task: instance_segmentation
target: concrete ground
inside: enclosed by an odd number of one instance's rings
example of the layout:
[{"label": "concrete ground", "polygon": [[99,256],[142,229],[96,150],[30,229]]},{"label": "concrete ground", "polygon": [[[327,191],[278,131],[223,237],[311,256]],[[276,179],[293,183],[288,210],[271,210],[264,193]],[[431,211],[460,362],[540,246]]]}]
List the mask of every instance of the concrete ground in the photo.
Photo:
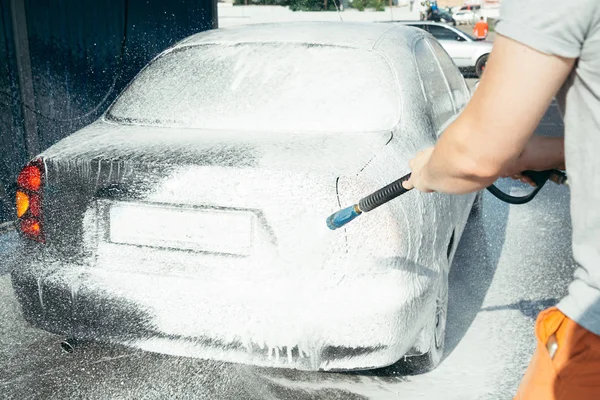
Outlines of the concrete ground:
[{"label": "concrete ground", "polygon": [[[441,365],[431,373],[418,376],[398,376],[385,372],[356,374],[312,373],[271,369],[161,355],[101,344],[89,345],[72,354],[61,353],[58,344],[61,338],[30,327],[21,317],[4,263],[0,262],[0,398],[20,400],[31,399],[295,399],[445,399],[452,400],[509,399],[514,393],[534,347],[533,332],[534,319],[540,310],[555,303],[565,293],[574,265],[570,250],[569,192],[567,188],[549,184],[532,203],[520,206],[509,206],[486,194],[481,212],[473,216],[462,239],[450,276],[450,297],[446,355]],[[560,134],[560,120],[553,106],[539,130],[552,135]],[[10,256],[17,240],[14,233],[0,235],[0,261]]]}]

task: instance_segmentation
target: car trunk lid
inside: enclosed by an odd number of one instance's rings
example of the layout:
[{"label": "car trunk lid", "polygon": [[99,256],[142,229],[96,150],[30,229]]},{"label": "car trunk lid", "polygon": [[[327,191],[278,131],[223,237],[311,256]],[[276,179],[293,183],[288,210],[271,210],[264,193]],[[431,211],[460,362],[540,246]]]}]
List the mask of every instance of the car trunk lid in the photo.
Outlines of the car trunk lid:
[{"label": "car trunk lid", "polygon": [[97,123],[62,141],[43,154],[48,170],[47,176],[48,240],[70,257],[83,251],[99,266],[106,268],[140,268],[147,272],[167,273],[188,271],[187,267],[202,259],[211,264],[227,264],[234,268],[261,259],[274,268],[295,264],[322,266],[330,260],[328,248],[344,251],[345,236],[330,234],[325,227],[325,218],[338,207],[336,177],[359,172],[391,138],[391,132],[355,134],[319,134],[312,135],[241,133],[141,127]]}]

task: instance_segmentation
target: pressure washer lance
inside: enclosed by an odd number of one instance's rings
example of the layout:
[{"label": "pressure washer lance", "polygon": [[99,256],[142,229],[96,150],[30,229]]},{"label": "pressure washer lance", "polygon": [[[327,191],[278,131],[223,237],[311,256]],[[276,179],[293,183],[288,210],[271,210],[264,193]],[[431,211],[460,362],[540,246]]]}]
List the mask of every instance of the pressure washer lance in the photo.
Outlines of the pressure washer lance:
[{"label": "pressure washer lance", "polygon": [[[368,212],[409,191],[403,187],[402,183],[410,178],[410,173],[363,198],[356,204],[338,211],[327,218],[326,222],[328,227],[332,230],[340,228],[353,220],[363,213]],[[512,204],[524,204],[532,200],[537,195],[548,179],[560,185],[564,184],[568,185],[567,177],[564,172],[557,170],[548,170],[546,171],[525,171],[521,174],[528,177],[535,183],[536,187],[534,191],[527,196],[521,197],[510,196],[503,192],[493,185],[487,188],[494,196],[503,201]]]},{"label": "pressure washer lance", "polygon": [[411,174],[410,173],[363,198],[356,204],[338,211],[327,218],[327,226],[332,230],[342,227],[353,220],[364,212],[368,212],[409,191],[411,189],[405,189],[402,184],[402,183],[410,178]]}]

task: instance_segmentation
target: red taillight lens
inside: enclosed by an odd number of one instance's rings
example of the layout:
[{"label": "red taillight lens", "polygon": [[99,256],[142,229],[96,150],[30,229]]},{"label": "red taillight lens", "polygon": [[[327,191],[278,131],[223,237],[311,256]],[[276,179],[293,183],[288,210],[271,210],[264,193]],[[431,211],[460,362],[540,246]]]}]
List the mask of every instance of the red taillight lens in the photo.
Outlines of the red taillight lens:
[{"label": "red taillight lens", "polygon": [[35,219],[23,219],[20,224],[21,228],[21,231],[26,235],[35,237],[40,235],[41,233],[41,226],[39,221]]},{"label": "red taillight lens", "polygon": [[43,229],[43,211],[42,207],[43,201],[43,189],[45,174],[45,168],[42,159],[36,159],[23,168],[17,179],[17,194],[16,198],[17,212],[17,216],[19,219],[21,233],[28,238],[45,243],[45,239]]},{"label": "red taillight lens", "polygon": [[17,179],[17,183],[20,188],[26,189],[32,191],[36,191],[40,190],[42,182],[42,173],[37,165],[28,165],[22,170]]},{"label": "red taillight lens", "polygon": [[32,194],[30,197],[29,202],[29,209],[31,216],[36,217],[41,217],[42,212],[40,196],[36,194]]}]

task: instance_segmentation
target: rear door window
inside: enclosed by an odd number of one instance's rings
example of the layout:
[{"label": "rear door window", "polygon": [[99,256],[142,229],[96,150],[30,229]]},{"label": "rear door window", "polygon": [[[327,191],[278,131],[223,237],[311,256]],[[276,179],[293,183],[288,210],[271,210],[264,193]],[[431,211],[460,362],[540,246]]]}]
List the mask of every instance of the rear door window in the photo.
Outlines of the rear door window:
[{"label": "rear door window", "polygon": [[414,48],[414,52],[421,82],[425,98],[431,110],[432,120],[435,129],[439,132],[444,126],[455,114],[455,108],[450,91],[448,83],[445,77],[434,53],[430,47],[427,40],[423,37],[416,44]]},{"label": "rear door window", "polygon": [[465,80],[453,61],[441,45],[435,40],[427,39],[440,64],[442,71],[445,76],[450,88],[457,112],[463,109],[467,102],[470,94],[467,86]]}]

